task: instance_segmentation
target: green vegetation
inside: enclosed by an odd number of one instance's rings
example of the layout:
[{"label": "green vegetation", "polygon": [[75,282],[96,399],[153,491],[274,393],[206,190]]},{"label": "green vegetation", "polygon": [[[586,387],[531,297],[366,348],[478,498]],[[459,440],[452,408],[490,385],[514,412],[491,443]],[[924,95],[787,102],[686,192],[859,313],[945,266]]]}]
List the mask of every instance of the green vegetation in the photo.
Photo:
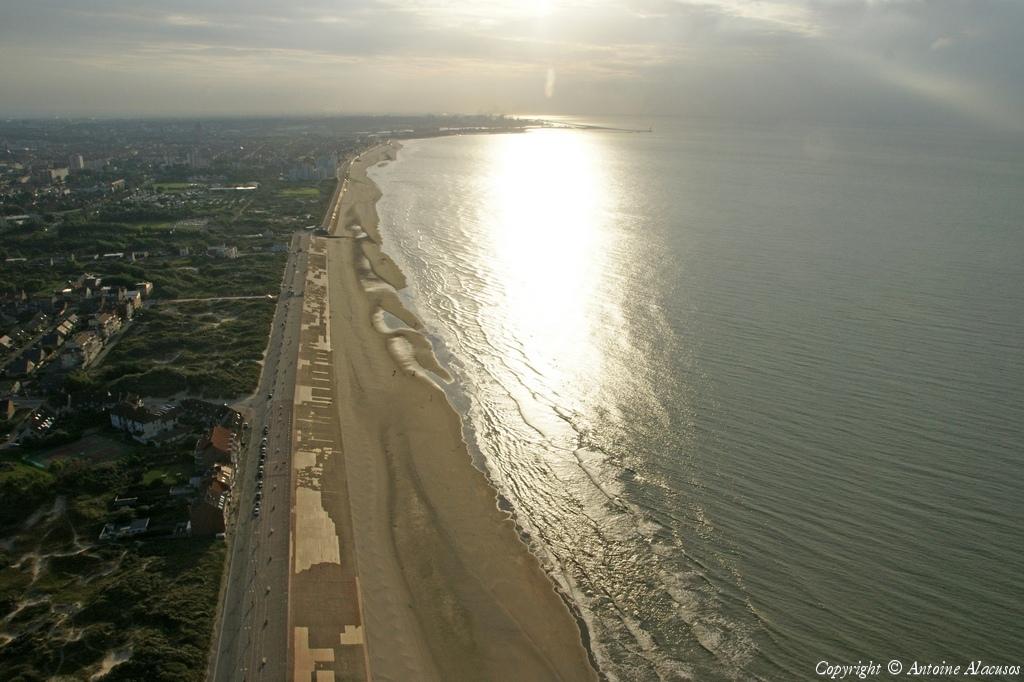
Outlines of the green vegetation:
[{"label": "green vegetation", "polygon": [[195,467],[190,456],[186,461],[171,462],[161,466],[154,467],[146,471],[142,478],[141,483],[145,488],[156,484],[169,486],[186,484]]},{"label": "green vegetation", "polygon": [[0,678],[11,681],[50,680],[55,674],[83,680],[99,670],[103,660],[112,647],[131,651],[129,659],[112,669],[104,680],[157,680],[178,681],[203,679],[224,555],[224,543],[203,539],[148,540],[131,546],[94,546],[74,554],[48,557],[36,578],[6,557],[0,573],[0,596],[7,613],[18,611],[13,620],[21,634],[0,649]]},{"label": "green vegetation", "polygon": [[0,270],[0,290],[25,289],[29,294],[50,292],[85,271],[93,271],[103,275],[105,284],[133,287],[135,282],[144,281],[154,282],[154,298],[196,298],[263,295],[277,292],[287,253],[257,253],[243,256],[237,259],[213,259],[202,255],[132,262],[121,259],[58,264],[51,268],[24,268],[24,272],[16,273],[11,270]]},{"label": "green vegetation", "polygon": [[26,509],[33,508],[51,496],[54,478],[51,473],[12,459],[0,460],[0,499],[4,502],[0,507],[0,523],[23,518]]},{"label": "green vegetation", "polygon": [[252,392],[257,385],[275,302],[269,299],[201,302],[174,304],[161,304],[142,312],[126,335],[107,357],[102,366],[91,372],[95,381],[115,391],[127,391],[150,396],[167,396],[182,392],[210,397],[235,397]]},{"label": "green vegetation", "polygon": [[309,198],[316,199],[320,197],[320,190],[316,187],[289,187],[278,190],[277,195],[284,197],[288,197]]},{"label": "green vegetation", "polygon": [[195,188],[202,188],[202,186],[187,182],[156,182],[152,185],[157,191],[170,192],[180,192]]},{"label": "green vegetation", "polygon": [[[106,680],[202,680],[224,557],[223,543],[206,539],[160,537],[101,544],[97,538],[104,522],[126,522],[135,516],[151,518],[151,527],[169,528],[183,518],[184,503],[164,495],[133,509],[113,509],[115,496],[130,496],[184,482],[191,463],[191,448],[152,449],[125,440],[115,461],[98,461],[89,455],[68,459],[53,450],[39,453],[50,464],[44,471],[10,459],[0,461],[0,616],[6,624],[0,639],[0,680],[87,679],[99,670],[103,659],[116,649],[131,652],[127,661],[113,668]],[[119,436],[106,428],[86,437],[105,443]]]}]

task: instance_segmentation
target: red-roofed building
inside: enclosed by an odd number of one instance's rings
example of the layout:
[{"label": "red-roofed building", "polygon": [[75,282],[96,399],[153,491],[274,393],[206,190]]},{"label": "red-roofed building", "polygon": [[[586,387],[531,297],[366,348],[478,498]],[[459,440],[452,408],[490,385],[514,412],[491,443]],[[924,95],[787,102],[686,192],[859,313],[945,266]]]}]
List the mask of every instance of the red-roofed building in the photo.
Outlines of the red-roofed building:
[{"label": "red-roofed building", "polygon": [[213,426],[209,433],[200,438],[196,446],[195,455],[197,467],[208,468],[218,464],[234,464],[239,450],[238,435],[233,431],[223,426]]}]

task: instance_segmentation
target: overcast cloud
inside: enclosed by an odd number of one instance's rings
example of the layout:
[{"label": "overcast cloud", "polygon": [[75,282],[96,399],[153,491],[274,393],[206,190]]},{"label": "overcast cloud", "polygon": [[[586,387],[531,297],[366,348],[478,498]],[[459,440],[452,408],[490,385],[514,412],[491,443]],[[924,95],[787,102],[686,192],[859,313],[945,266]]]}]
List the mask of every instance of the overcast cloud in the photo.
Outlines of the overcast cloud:
[{"label": "overcast cloud", "polygon": [[974,124],[1001,130],[1024,130],[1024,2],[1008,1],[898,0],[625,0],[485,0],[477,2],[442,0],[267,1],[34,0],[27,2],[0,1],[0,115],[143,114],[147,115],[384,112],[609,113],[865,123]]}]

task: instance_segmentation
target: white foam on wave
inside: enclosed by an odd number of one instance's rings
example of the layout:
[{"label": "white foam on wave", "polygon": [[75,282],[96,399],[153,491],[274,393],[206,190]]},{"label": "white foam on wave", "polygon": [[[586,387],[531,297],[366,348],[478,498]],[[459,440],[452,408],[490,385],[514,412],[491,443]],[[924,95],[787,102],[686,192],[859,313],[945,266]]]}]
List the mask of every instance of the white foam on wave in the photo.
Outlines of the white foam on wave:
[{"label": "white foam on wave", "polygon": [[440,386],[432,373],[423,368],[415,358],[415,349],[407,339],[400,335],[392,335],[387,338],[386,344],[390,354],[399,365],[402,371],[410,375],[414,375],[436,386]]}]

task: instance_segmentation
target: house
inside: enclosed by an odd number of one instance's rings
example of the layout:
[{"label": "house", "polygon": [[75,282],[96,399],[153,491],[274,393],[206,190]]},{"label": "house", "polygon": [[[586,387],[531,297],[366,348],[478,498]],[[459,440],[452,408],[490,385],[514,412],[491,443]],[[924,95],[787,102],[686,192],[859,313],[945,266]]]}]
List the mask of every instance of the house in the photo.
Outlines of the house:
[{"label": "house", "polygon": [[220,245],[222,246],[211,246],[207,248],[207,255],[222,258],[234,259],[238,257],[238,248],[233,246]]},{"label": "house", "polygon": [[15,402],[9,398],[0,400],[0,419],[6,420],[12,418],[16,411]]},{"label": "house", "polygon": [[152,282],[146,281],[141,282],[134,283],[135,290],[139,291],[143,298],[148,298],[152,293],[154,286]]},{"label": "house", "polygon": [[211,485],[216,485],[219,490],[230,490],[233,485],[235,473],[234,467],[227,465],[215,465],[210,474]]},{"label": "house", "polygon": [[225,532],[226,526],[225,518],[231,491],[220,491],[214,486],[208,484],[201,486],[200,493],[190,506],[189,520],[193,535],[212,535]]},{"label": "house", "polygon": [[80,367],[87,367],[96,357],[102,349],[102,342],[96,333],[91,331],[84,331],[74,335],[71,340],[66,344],[64,353],[61,358],[61,364],[63,368]]},{"label": "house", "polygon": [[30,375],[35,370],[36,366],[34,362],[23,356],[10,363],[7,367],[6,372],[9,377],[22,377]]},{"label": "house", "polygon": [[209,535],[224,532],[226,511],[234,478],[234,468],[228,465],[214,465],[199,482],[199,493],[190,508],[190,522],[194,535]]},{"label": "house", "polygon": [[26,351],[23,356],[34,363],[37,367],[49,357],[49,355],[45,349],[39,346],[35,346]]},{"label": "house", "polygon": [[89,327],[94,329],[101,339],[106,340],[120,329],[122,324],[121,320],[118,316],[111,313],[99,313],[90,319]]},{"label": "house", "polygon": [[0,338],[0,349],[6,350],[10,350],[14,348],[14,342],[9,335],[2,335]]},{"label": "house", "polygon": [[167,406],[156,411],[151,411],[140,403],[122,402],[109,410],[110,423],[116,429],[124,431],[130,434],[134,440],[146,444],[152,443],[166,432],[174,429],[177,425],[177,420],[180,415],[180,409],[174,406]]},{"label": "house", "polygon": [[99,537],[100,540],[114,540],[141,535],[147,531],[150,522],[150,518],[134,519],[129,523],[120,526],[110,523],[104,525]]},{"label": "house", "polygon": [[78,316],[74,314],[70,314],[58,325],[55,331],[61,334],[66,338],[71,335],[71,334],[78,322]]},{"label": "house", "polygon": [[65,167],[60,167],[56,168],[50,168],[45,171],[50,182],[56,182],[63,183],[66,179],[69,173],[69,168]]},{"label": "house", "polygon": [[124,300],[126,288],[122,286],[104,286],[100,288],[100,295],[105,301],[118,302],[118,303]]},{"label": "house", "polygon": [[125,321],[130,321],[133,317],[140,304],[136,304],[132,298],[126,298],[118,307],[118,312],[121,318]]},{"label": "house", "polygon": [[52,352],[58,349],[64,343],[65,339],[64,335],[55,330],[43,336],[40,342],[42,347]]},{"label": "house", "polygon": [[232,464],[236,459],[239,449],[239,443],[237,433],[223,426],[217,425],[212,428],[209,433],[202,436],[197,443],[195,450],[196,465],[203,468],[210,468],[220,464]]}]

